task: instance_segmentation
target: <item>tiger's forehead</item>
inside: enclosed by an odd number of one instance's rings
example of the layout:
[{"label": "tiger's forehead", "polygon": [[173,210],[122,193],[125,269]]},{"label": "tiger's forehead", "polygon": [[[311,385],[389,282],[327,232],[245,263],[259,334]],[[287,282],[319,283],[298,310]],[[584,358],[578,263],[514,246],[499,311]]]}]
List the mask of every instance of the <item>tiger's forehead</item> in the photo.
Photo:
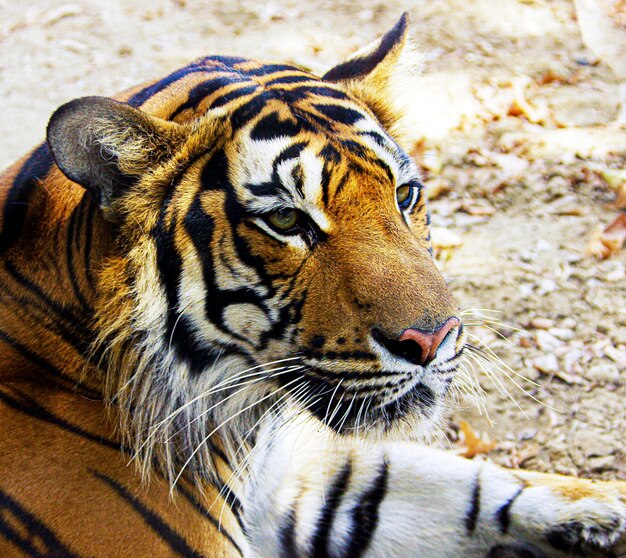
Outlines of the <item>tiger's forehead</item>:
[{"label": "tiger's forehead", "polygon": [[230,177],[239,196],[251,210],[268,211],[278,206],[295,205],[310,212],[328,204],[331,193],[330,182],[337,178],[339,168],[348,169],[353,173],[360,168],[379,171],[395,184],[414,177],[415,169],[409,158],[386,133],[368,109],[338,86],[296,67],[282,64],[267,64],[242,58],[211,56],[200,60],[133,95],[128,102],[150,111],[152,104],[158,102],[161,116],[177,122],[210,121],[216,117],[229,122],[229,132],[224,140],[224,149],[228,154]]}]

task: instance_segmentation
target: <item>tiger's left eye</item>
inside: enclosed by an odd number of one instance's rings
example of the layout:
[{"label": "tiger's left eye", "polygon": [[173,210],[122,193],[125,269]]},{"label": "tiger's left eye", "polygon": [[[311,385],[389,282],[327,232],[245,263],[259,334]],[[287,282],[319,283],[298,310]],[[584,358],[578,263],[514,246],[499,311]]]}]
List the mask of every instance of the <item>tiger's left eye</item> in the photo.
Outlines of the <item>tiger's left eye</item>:
[{"label": "tiger's left eye", "polygon": [[408,185],[404,185],[397,188],[396,193],[396,198],[398,205],[401,209],[405,209],[410,205],[411,199],[412,190],[412,186]]}]

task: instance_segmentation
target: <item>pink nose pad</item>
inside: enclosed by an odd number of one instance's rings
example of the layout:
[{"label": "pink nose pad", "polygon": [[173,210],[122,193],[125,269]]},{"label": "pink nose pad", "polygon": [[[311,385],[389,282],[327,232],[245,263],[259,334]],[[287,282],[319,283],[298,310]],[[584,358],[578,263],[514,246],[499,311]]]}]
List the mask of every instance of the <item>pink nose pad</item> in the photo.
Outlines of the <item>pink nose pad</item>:
[{"label": "pink nose pad", "polygon": [[413,328],[406,329],[399,337],[399,342],[408,341],[412,341],[418,345],[421,349],[420,365],[424,365],[434,360],[439,347],[449,332],[460,325],[459,318],[451,317],[437,329],[433,331],[424,331]]}]

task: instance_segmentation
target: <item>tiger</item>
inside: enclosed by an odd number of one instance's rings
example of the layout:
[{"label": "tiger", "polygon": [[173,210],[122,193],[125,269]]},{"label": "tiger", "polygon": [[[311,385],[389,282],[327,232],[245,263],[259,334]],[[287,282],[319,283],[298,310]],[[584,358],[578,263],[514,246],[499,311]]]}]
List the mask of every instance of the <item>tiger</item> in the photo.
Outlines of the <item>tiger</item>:
[{"label": "tiger", "polygon": [[84,97],[60,106],[49,120],[46,141],[2,174],[0,194],[0,465],[0,555],[42,557],[412,557],[423,558],[617,556],[626,549],[626,482],[603,482],[503,468],[453,455],[424,443],[442,420],[463,359],[465,335],[458,305],[434,262],[424,190],[416,164],[407,154],[403,88],[412,86],[422,64],[410,39],[406,13],[385,35],[320,76],[291,65],[224,56],[203,57],[159,80],[139,85],[113,98]]}]

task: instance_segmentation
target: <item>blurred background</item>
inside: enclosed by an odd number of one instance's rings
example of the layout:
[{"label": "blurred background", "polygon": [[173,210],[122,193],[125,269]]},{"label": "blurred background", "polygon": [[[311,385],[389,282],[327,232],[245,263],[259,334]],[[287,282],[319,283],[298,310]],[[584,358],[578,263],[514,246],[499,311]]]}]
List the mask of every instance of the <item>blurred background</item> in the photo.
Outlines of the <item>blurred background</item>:
[{"label": "blurred background", "polygon": [[[626,129],[619,124],[621,70],[617,61],[626,59],[626,3],[622,0],[577,0],[578,8],[571,0],[386,0],[257,1],[133,0],[62,2],[0,1],[0,123],[0,167],[4,168],[42,140],[49,115],[61,103],[83,95],[112,95],[135,84],[161,76],[201,55],[223,53],[294,63],[320,73],[389,29],[405,10],[411,14],[411,34],[424,54],[426,65],[420,88],[413,92],[411,151],[421,168],[429,191],[438,261],[464,309],[482,309],[466,315],[472,343],[483,350],[466,373],[477,376],[487,395],[476,403],[460,400],[441,443],[456,450],[510,466],[626,480],[626,257],[621,250],[624,225],[614,221],[626,202]],[[493,361],[492,350],[510,369]]]}]

